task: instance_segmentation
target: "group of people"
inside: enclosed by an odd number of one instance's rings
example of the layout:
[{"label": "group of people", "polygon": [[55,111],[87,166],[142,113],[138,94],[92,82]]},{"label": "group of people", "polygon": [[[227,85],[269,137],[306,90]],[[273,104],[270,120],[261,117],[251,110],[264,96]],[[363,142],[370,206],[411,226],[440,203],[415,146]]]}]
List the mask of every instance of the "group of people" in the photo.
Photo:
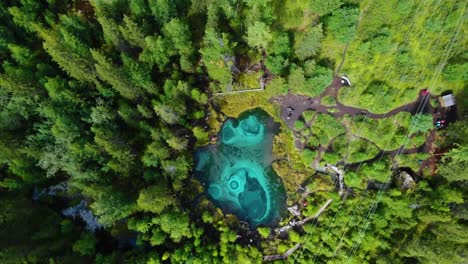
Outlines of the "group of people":
[{"label": "group of people", "polygon": [[287,119],[291,119],[289,118],[293,115],[291,114],[294,114],[294,108],[293,108],[290,106],[288,106],[287,110],[288,116],[287,114]]},{"label": "group of people", "polygon": [[446,120],[444,119],[437,119],[436,123],[435,121],[435,126],[438,128],[443,128],[446,124]]}]

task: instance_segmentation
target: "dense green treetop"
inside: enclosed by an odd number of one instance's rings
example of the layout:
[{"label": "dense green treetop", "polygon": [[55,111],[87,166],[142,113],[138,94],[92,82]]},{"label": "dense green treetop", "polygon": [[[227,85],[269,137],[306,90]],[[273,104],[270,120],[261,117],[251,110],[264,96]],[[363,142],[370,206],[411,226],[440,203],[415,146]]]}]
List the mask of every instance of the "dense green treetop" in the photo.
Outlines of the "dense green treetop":
[{"label": "dense green treetop", "polygon": [[[324,262],[383,263],[466,263],[466,188],[468,159],[467,120],[449,124],[446,130],[437,132],[433,166],[421,172],[413,190],[405,191],[393,185],[391,166],[397,162],[417,163],[423,155],[387,157],[360,165],[358,169],[346,168],[345,184],[353,189],[352,195],[342,200],[329,176],[314,173],[310,164],[352,162],[370,159],[387,145],[391,151],[405,144],[418,144],[433,128],[431,115],[402,113],[377,120],[360,115],[339,117],[307,111],[290,129],[283,124],[273,143],[273,167],[288,188],[307,175],[311,180],[304,183],[312,191],[301,210],[305,217],[314,215],[327,199],[335,200],[317,222],[312,221],[280,238],[267,226],[252,231],[233,215],[226,215],[203,194],[204,188],[192,175],[194,149],[208,143],[226,118],[259,106],[282,123],[276,100],[288,92],[308,97],[319,96],[332,82],[335,75],[348,74],[354,86],[341,89],[336,100],[329,94],[318,99],[330,109],[339,102],[380,114],[415,100],[420,89],[428,87],[434,96],[450,89],[457,97],[459,117],[466,117],[466,41],[464,37],[465,1],[333,0],[298,1],[294,0],[221,0],[217,1],[175,0],[11,0],[0,2],[0,263],[260,263],[265,255],[282,254],[299,242],[302,246],[288,260],[300,263]],[[77,218],[64,217],[61,211],[84,203],[103,229],[93,233]],[[258,88],[267,83],[264,91],[222,96],[216,93]],[[381,192],[366,188],[367,180],[376,184],[389,183],[389,188]],[[48,196],[46,189],[66,182],[67,189]],[[288,204],[295,203],[300,194],[290,190]],[[296,148],[295,136],[306,143],[303,152]],[[320,157],[311,147],[333,150]],[[291,219],[286,213],[281,226]],[[347,153],[345,158],[332,151]]]}]

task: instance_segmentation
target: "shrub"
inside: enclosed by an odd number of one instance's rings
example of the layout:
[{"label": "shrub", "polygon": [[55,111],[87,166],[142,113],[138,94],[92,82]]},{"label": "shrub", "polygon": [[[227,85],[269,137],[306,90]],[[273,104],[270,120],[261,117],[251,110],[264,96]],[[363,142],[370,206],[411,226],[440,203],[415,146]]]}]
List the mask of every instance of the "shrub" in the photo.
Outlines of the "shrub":
[{"label": "shrub", "polygon": [[302,115],[304,119],[306,122],[310,122],[315,113],[315,111],[311,110],[307,110],[303,112]]},{"label": "shrub", "polygon": [[294,126],[295,130],[299,131],[300,130],[304,129],[305,127],[305,122],[303,120],[299,119],[294,123]]}]

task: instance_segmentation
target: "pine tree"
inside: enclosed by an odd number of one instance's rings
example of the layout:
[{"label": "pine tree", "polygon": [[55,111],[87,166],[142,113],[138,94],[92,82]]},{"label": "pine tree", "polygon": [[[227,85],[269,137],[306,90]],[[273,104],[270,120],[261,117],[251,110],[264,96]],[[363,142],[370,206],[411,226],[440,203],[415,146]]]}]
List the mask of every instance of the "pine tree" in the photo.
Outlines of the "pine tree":
[{"label": "pine tree", "polygon": [[100,79],[107,82],[126,99],[134,100],[141,95],[141,90],[130,83],[130,82],[125,75],[124,71],[119,67],[115,65],[107,58],[99,52],[95,50],[92,50],[91,53],[96,62],[95,66],[97,72]]},{"label": "pine tree", "polygon": [[179,122],[183,112],[186,110],[185,105],[181,104],[174,106],[154,101],[153,104],[154,110],[156,113],[162,120],[168,124],[175,124]]},{"label": "pine tree", "polygon": [[466,173],[466,169],[468,165],[468,146],[457,145],[456,147],[452,149],[447,153],[444,156],[442,160],[442,165],[438,168],[438,173],[450,182],[455,182],[468,181],[468,174]]},{"label": "pine tree", "polygon": [[154,220],[161,228],[165,233],[169,234],[170,238],[175,242],[180,242],[182,238],[187,237],[191,237],[192,235],[190,231],[190,226],[189,228],[190,223],[189,219],[187,215],[182,213],[170,212],[172,213],[165,213],[158,218]]},{"label": "pine tree", "polygon": [[145,0],[134,0],[129,3],[130,10],[132,14],[133,15],[137,17],[141,17],[149,13],[148,11],[148,7]]},{"label": "pine tree", "polygon": [[171,44],[173,48],[177,51],[180,56],[180,65],[183,70],[190,72],[192,67],[191,57],[193,52],[191,37],[191,33],[187,24],[179,19],[178,18],[174,18],[164,25],[163,30],[164,34]]},{"label": "pine tree", "polygon": [[296,55],[300,60],[304,60],[308,58],[316,55],[321,47],[321,42],[323,38],[323,32],[322,25],[321,24],[307,29],[306,33],[297,34],[297,38],[295,42],[294,49]]},{"label": "pine tree", "polygon": [[146,44],[145,40],[145,36],[143,32],[141,31],[141,27],[128,16],[124,15],[124,16],[123,20],[124,24],[119,26],[119,29],[121,33],[123,38],[130,44],[137,47],[144,49]]},{"label": "pine tree", "polygon": [[170,19],[176,15],[175,2],[168,0],[148,0],[148,4],[151,11],[156,21],[159,25],[163,25],[169,21]]},{"label": "pine tree", "polygon": [[126,47],[123,41],[123,38],[120,31],[118,24],[112,19],[107,17],[101,16],[97,18],[102,28],[105,41],[108,43],[112,44],[120,50],[124,50],[127,48]]},{"label": "pine tree", "polygon": [[146,211],[154,213],[159,214],[164,211],[164,209],[174,204],[175,204],[175,199],[171,195],[169,191],[162,181],[158,183],[159,184],[141,190],[139,196],[137,200],[138,207],[144,211]]},{"label": "pine tree", "polygon": [[170,149],[156,140],[149,145],[147,147],[143,156],[142,155],[142,160],[143,164],[147,167],[158,167],[161,163],[165,159],[169,158],[170,154]]},{"label": "pine tree", "polygon": [[165,39],[161,36],[149,36],[145,38],[146,45],[144,49],[139,58],[143,62],[145,62],[152,67],[155,63],[159,68],[160,70],[164,69],[168,65],[170,61],[170,56],[175,55],[175,50],[170,48],[170,43]]},{"label": "pine tree", "polygon": [[268,45],[272,37],[269,27],[264,23],[259,21],[255,21],[253,24],[248,27],[247,32],[246,40],[250,47],[255,48],[268,48]]},{"label": "pine tree", "polygon": [[203,62],[207,69],[209,76],[214,80],[220,82],[222,87],[228,86],[232,83],[232,78],[231,69],[234,65],[233,47],[235,47],[237,43],[230,43],[227,37],[227,34],[222,34],[221,36],[213,29],[210,28],[205,31],[205,35],[203,40],[204,46],[201,51]]},{"label": "pine tree", "polygon": [[128,78],[134,86],[140,87],[149,93],[154,94],[158,93],[156,86],[151,79],[151,68],[148,64],[140,62],[135,60],[129,56],[122,54],[123,67],[123,71],[127,74]]},{"label": "pine tree", "polygon": [[85,234],[82,234],[79,240],[77,240],[73,246],[73,251],[78,253],[83,256],[91,256],[94,254],[97,241],[93,234],[87,233],[83,233]]},{"label": "pine tree", "polygon": [[170,147],[178,151],[182,151],[187,149],[186,148],[188,147],[188,140],[189,139],[178,136],[172,136],[172,137],[166,140],[166,141]]},{"label": "pine tree", "polygon": [[183,156],[180,156],[176,158],[178,159],[170,160],[166,160],[162,162],[162,166],[166,175],[168,175],[171,179],[176,180],[183,180],[188,177],[188,173],[190,169],[190,164],[187,159]]},{"label": "pine tree", "polygon": [[94,196],[94,201],[91,205],[92,210],[98,217],[101,224],[106,227],[109,227],[115,224],[120,220],[130,215],[134,212],[136,207],[134,202],[125,194],[117,190],[110,188],[100,188],[99,193],[95,198]]},{"label": "pine tree", "polygon": [[80,49],[81,53],[75,52],[68,47],[64,41],[60,38],[58,33],[38,27],[36,30],[44,41],[43,46],[45,50],[60,67],[63,70],[68,73],[71,77],[84,82],[95,82],[97,79],[96,73],[93,62],[91,58],[91,54],[84,44],[77,39],[70,35],[68,35],[68,39],[74,42],[76,45],[81,47]]}]

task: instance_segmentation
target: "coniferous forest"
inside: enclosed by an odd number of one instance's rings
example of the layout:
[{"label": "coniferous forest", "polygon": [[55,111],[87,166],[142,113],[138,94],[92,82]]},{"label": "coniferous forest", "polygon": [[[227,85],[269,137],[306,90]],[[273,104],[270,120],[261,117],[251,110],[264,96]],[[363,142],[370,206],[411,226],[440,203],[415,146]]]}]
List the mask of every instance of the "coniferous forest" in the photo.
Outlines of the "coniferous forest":
[{"label": "coniferous forest", "polygon": [[[271,261],[278,263],[468,263],[468,76],[467,1],[457,0],[65,0],[1,0],[0,5],[0,263],[259,263]],[[279,196],[275,221],[252,224],[247,218],[257,210],[247,206],[245,219],[214,202],[218,195],[200,177],[205,160],[196,154],[198,150],[215,145],[226,153],[228,136],[222,129],[251,112],[270,117],[275,128],[265,154],[283,196]],[[250,179],[247,173],[235,176]]]}]

